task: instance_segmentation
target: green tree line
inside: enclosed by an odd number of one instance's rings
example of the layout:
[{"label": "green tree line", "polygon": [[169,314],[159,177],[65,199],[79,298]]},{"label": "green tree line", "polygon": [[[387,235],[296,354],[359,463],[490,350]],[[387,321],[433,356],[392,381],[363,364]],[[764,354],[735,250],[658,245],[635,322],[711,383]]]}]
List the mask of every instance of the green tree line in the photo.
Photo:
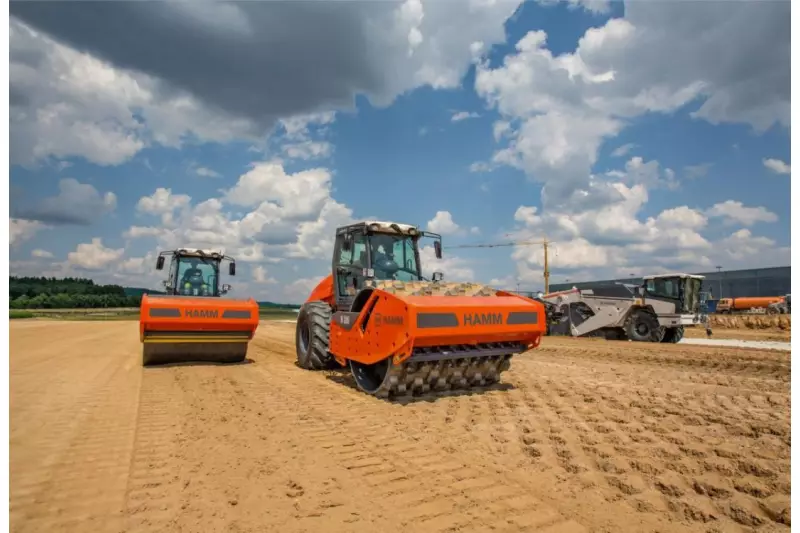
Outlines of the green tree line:
[{"label": "green tree line", "polygon": [[[118,285],[96,285],[92,279],[78,278],[16,277],[11,275],[9,279],[10,309],[61,309],[86,308],[140,307],[142,294],[165,294],[163,292],[140,288],[125,287]],[[296,309],[298,305],[276,303],[267,301],[258,303],[262,308],[279,309]]]},{"label": "green tree line", "polygon": [[141,302],[141,295],[129,295],[123,286],[115,285],[97,285],[91,279],[75,278],[17,277],[11,276],[9,280],[10,302],[10,309],[49,309],[129,307],[139,307]]}]

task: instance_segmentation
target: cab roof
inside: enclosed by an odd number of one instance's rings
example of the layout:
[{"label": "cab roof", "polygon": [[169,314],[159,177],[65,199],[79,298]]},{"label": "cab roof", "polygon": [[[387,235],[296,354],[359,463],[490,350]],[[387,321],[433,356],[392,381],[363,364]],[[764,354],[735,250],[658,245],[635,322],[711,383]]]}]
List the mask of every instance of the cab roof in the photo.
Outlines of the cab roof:
[{"label": "cab roof", "polygon": [[400,229],[400,233],[413,235],[421,233],[418,226],[408,224],[389,221],[369,220],[364,220],[337,228],[337,234],[355,229],[365,228],[367,231],[383,233],[396,234],[398,233],[394,226]]},{"label": "cab roof", "polygon": [[193,257],[217,257],[221,258],[224,257],[224,250],[202,249],[197,249],[179,248],[174,251],[180,256]]},{"label": "cab roof", "polygon": [[643,276],[642,279],[645,280],[664,278],[678,277],[682,278],[705,279],[706,276],[683,273],[670,273],[666,274],[652,275],[647,276]]},{"label": "cab roof", "polygon": [[366,225],[370,229],[374,231],[385,231],[394,233],[397,231],[392,226],[393,224],[397,226],[405,233],[413,229],[418,231],[418,227],[414,225],[388,221],[368,220],[361,222]]}]

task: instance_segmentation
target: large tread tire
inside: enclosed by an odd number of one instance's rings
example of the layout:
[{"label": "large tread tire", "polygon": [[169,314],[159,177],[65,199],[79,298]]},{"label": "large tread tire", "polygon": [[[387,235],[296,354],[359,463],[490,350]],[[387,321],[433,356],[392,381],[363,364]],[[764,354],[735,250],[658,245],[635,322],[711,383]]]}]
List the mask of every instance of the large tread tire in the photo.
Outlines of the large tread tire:
[{"label": "large tread tire", "polygon": [[661,342],[663,331],[656,316],[651,312],[645,309],[637,309],[631,313],[626,326],[626,335],[631,340],[639,342]]},{"label": "large tread tire", "polygon": [[296,328],[296,351],[298,365],[304,369],[313,370],[333,369],[337,365],[335,360],[329,351],[330,331],[330,326],[332,315],[332,309],[326,302],[314,301],[304,305],[299,313]]},{"label": "large tread tire", "polygon": [[683,338],[684,334],[684,326],[678,326],[676,327],[664,328],[664,334],[661,341],[663,343],[678,343]]}]

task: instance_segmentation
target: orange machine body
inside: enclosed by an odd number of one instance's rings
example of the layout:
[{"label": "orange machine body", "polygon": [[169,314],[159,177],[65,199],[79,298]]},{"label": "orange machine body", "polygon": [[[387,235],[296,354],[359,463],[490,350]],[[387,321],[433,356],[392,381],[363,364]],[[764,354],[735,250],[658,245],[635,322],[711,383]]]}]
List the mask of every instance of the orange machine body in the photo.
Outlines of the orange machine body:
[{"label": "orange machine body", "polygon": [[[432,295],[420,296],[398,295],[374,288],[359,312],[336,310],[333,315],[330,328],[330,351],[338,362],[343,365],[349,360],[370,365],[392,356],[394,364],[399,364],[421,350],[436,347],[446,349],[467,346],[516,345],[519,352],[537,347],[546,330],[545,308],[541,303],[502,291],[490,298],[479,296],[448,296]],[[311,294],[309,301],[333,299],[332,283],[325,278]]]},{"label": "orange machine body", "polygon": [[184,296],[153,296],[145,294],[142,298],[140,310],[140,341],[145,342],[162,342],[169,341],[191,342],[195,340],[199,342],[224,342],[234,337],[252,339],[259,324],[259,308],[255,299],[241,300]]}]

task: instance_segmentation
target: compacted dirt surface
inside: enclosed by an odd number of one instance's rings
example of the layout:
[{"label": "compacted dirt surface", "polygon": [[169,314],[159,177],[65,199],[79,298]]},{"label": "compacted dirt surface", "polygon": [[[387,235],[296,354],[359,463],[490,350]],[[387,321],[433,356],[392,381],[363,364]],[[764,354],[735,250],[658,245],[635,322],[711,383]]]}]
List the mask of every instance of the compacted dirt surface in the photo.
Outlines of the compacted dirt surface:
[{"label": "compacted dirt surface", "polygon": [[468,394],[452,394],[400,403],[376,399],[357,391],[348,372],[307,372],[294,366],[293,323],[262,322],[245,364],[227,366],[192,364],[143,369],[136,322],[14,321],[11,326],[10,387],[10,518],[12,531],[191,532],[545,531],[550,532],[781,532],[790,530],[790,352],[739,348],[546,338],[538,349],[515,358],[499,386]]}]

